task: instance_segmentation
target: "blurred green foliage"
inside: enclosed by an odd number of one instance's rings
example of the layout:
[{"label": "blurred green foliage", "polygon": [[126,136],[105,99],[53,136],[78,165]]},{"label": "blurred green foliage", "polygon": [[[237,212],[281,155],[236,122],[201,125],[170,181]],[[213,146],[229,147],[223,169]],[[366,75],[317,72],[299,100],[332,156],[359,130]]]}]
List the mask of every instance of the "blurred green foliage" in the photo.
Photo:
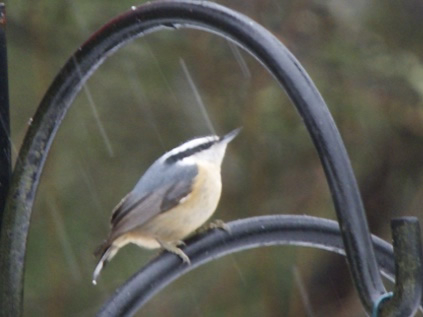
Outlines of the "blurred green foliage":
[{"label": "blurred green foliage", "polygon": [[[109,216],[114,205],[129,191],[146,168],[161,154],[192,137],[211,133],[180,64],[185,63],[200,93],[216,131],[221,134],[240,126],[244,127],[242,133],[229,147],[223,168],[223,195],[215,217],[226,221],[255,215],[289,213],[335,218],[326,180],[313,146],[300,118],[281,89],[258,62],[226,40],[201,31],[177,30],[156,33],[131,43],[106,61],[87,83],[67,115],[53,145],[43,175],[33,215],[29,239],[25,280],[25,316],[92,316],[111,293],[157,253],[131,246],[123,249],[104,271],[98,286],[91,286],[91,276],[95,263],[92,252],[107,234]],[[217,2],[244,13],[273,32],[297,57],[311,75],[331,110],[347,146],[359,182],[372,232],[390,240],[389,219],[394,216],[411,215],[420,217],[423,200],[423,62],[423,5],[419,0],[389,1],[354,1],[222,0]],[[344,258],[321,251],[289,247],[271,247],[232,255],[200,268],[177,281],[160,293],[139,312],[141,316],[365,316],[353,287]],[[33,113],[55,75],[70,56],[92,33],[114,16],[141,2],[102,0],[17,0],[6,2],[8,15],[8,39],[12,126],[15,159]]]}]

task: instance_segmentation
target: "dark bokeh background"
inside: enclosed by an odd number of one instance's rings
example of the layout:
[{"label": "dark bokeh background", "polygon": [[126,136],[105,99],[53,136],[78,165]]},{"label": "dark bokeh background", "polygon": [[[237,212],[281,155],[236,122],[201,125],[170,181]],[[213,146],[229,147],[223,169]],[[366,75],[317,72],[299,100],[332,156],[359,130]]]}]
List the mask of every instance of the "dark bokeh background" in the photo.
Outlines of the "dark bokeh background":
[{"label": "dark bokeh background", "polygon": [[[215,217],[228,221],[239,218],[268,214],[306,214],[334,219],[335,215],[324,175],[311,141],[299,117],[284,93],[259,63],[224,39],[199,31],[178,30],[160,32],[135,41],[107,60],[90,80],[75,102],[58,133],[46,165],[38,193],[30,230],[25,281],[25,316],[92,316],[113,291],[157,253],[129,246],[122,250],[103,273],[97,287],[91,285],[91,275],[96,263],[91,251],[106,237],[111,210],[155,158],[189,138],[210,133],[207,123],[184,70],[185,65],[201,96],[212,124],[219,135],[243,125],[243,132],[229,147],[223,166],[223,195]],[[246,14],[270,30],[294,53],[310,74],[332,111],[348,149],[364,201],[372,233],[390,240],[389,218],[402,215],[420,216],[423,200],[422,172],[423,150],[423,6],[420,0],[389,1],[305,0],[221,0],[217,2]],[[365,316],[354,290],[343,258],[323,251],[290,247],[272,247],[231,255],[198,269],[177,281],[160,293],[140,311],[139,316]],[[56,73],[69,57],[91,34],[112,17],[142,2],[106,0],[7,0],[9,59],[13,149],[15,158],[33,113]]]}]

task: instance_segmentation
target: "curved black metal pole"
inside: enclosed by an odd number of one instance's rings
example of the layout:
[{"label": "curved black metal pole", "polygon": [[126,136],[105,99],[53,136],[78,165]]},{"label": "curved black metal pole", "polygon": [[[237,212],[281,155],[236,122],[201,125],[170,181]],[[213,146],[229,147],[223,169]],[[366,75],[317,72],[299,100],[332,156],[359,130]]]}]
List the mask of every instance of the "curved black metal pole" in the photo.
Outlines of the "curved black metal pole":
[{"label": "curved black metal pole", "polygon": [[423,271],[422,258],[423,260],[420,227],[418,219],[413,217],[404,217],[391,220],[395,265],[395,272],[396,280],[393,297],[383,302],[379,310],[380,312],[379,317],[402,317],[413,316],[417,310],[422,299],[422,283]]},{"label": "curved black metal pole", "polygon": [[[336,221],[308,216],[288,215],[274,215],[249,218],[226,223],[230,229],[230,233],[220,230],[212,230],[187,240],[184,250],[191,260],[191,265],[183,264],[177,256],[166,252],[157,257],[135,274],[104,303],[96,316],[100,317],[123,316],[130,316],[134,314],[150,299],[158,292],[176,279],[202,265],[213,260],[235,252],[258,247],[276,245],[289,245],[304,246],[323,249],[340,254],[345,255],[344,247],[340,232],[339,225]],[[373,243],[375,247],[377,260],[382,273],[393,282],[395,270],[392,245],[373,235]]]},{"label": "curved black metal pole", "polygon": [[303,118],[320,156],[329,184],[340,224],[349,264],[353,279],[361,300],[366,309],[370,310],[376,299],[385,291],[380,277],[360,196],[350,163],[339,133],[323,100],[307,74],[292,54],[268,31],[250,19],[215,3],[204,1],[170,0],[149,3],[123,14],[104,26],[79,48],[58,74],[41,103],[26,136],[18,158],[7,200],[4,220],[0,239],[0,305],[4,311],[10,312],[17,316],[21,314],[25,250],[31,212],[36,191],[43,166],[55,134],[67,110],[82,86],[99,65],[118,48],[135,38],[163,28],[189,27],[202,29],[228,38],[242,46],[260,61],[273,75],[285,89]]}]

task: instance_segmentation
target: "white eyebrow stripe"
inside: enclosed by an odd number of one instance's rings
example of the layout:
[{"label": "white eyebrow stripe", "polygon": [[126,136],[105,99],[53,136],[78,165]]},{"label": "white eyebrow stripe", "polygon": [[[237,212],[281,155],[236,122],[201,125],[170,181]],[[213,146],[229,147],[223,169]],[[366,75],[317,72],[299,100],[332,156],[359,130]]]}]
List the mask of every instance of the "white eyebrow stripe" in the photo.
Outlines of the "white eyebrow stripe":
[{"label": "white eyebrow stripe", "polygon": [[215,141],[219,140],[219,136],[212,135],[210,136],[202,137],[191,140],[182,144],[166,153],[162,156],[162,160],[165,161],[170,157],[177,154],[185,151],[191,148],[193,148],[202,144],[209,143],[207,142]]}]

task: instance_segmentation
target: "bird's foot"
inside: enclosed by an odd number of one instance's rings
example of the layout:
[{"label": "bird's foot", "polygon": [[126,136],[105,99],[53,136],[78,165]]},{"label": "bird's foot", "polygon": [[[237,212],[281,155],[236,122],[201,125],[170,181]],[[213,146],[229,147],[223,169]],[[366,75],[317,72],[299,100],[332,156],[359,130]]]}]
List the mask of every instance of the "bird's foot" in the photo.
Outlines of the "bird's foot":
[{"label": "bird's foot", "polygon": [[157,241],[163,249],[171,253],[175,254],[180,257],[183,262],[189,264],[187,265],[191,264],[191,262],[189,258],[178,246],[180,245],[184,245],[186,244],[182,241],[177,241],[173,243],[166,242],[156,238]]},{"label": "bird's foot", "polygon": [[179,240],[175,242],[175,245],[178,246],[186,246],[186,243],[184,241],[180,240]]},{"label": "bird's foot", "polygon": [[213,221],[207,224],[206,224],[196,231],[199,233],[202,233],[209,230],[215,229],[219,229],[224,231],[228,233],[231,233],[231,231],[229,227],[226,223],[219,219],[215,220],[213,220]]}]

